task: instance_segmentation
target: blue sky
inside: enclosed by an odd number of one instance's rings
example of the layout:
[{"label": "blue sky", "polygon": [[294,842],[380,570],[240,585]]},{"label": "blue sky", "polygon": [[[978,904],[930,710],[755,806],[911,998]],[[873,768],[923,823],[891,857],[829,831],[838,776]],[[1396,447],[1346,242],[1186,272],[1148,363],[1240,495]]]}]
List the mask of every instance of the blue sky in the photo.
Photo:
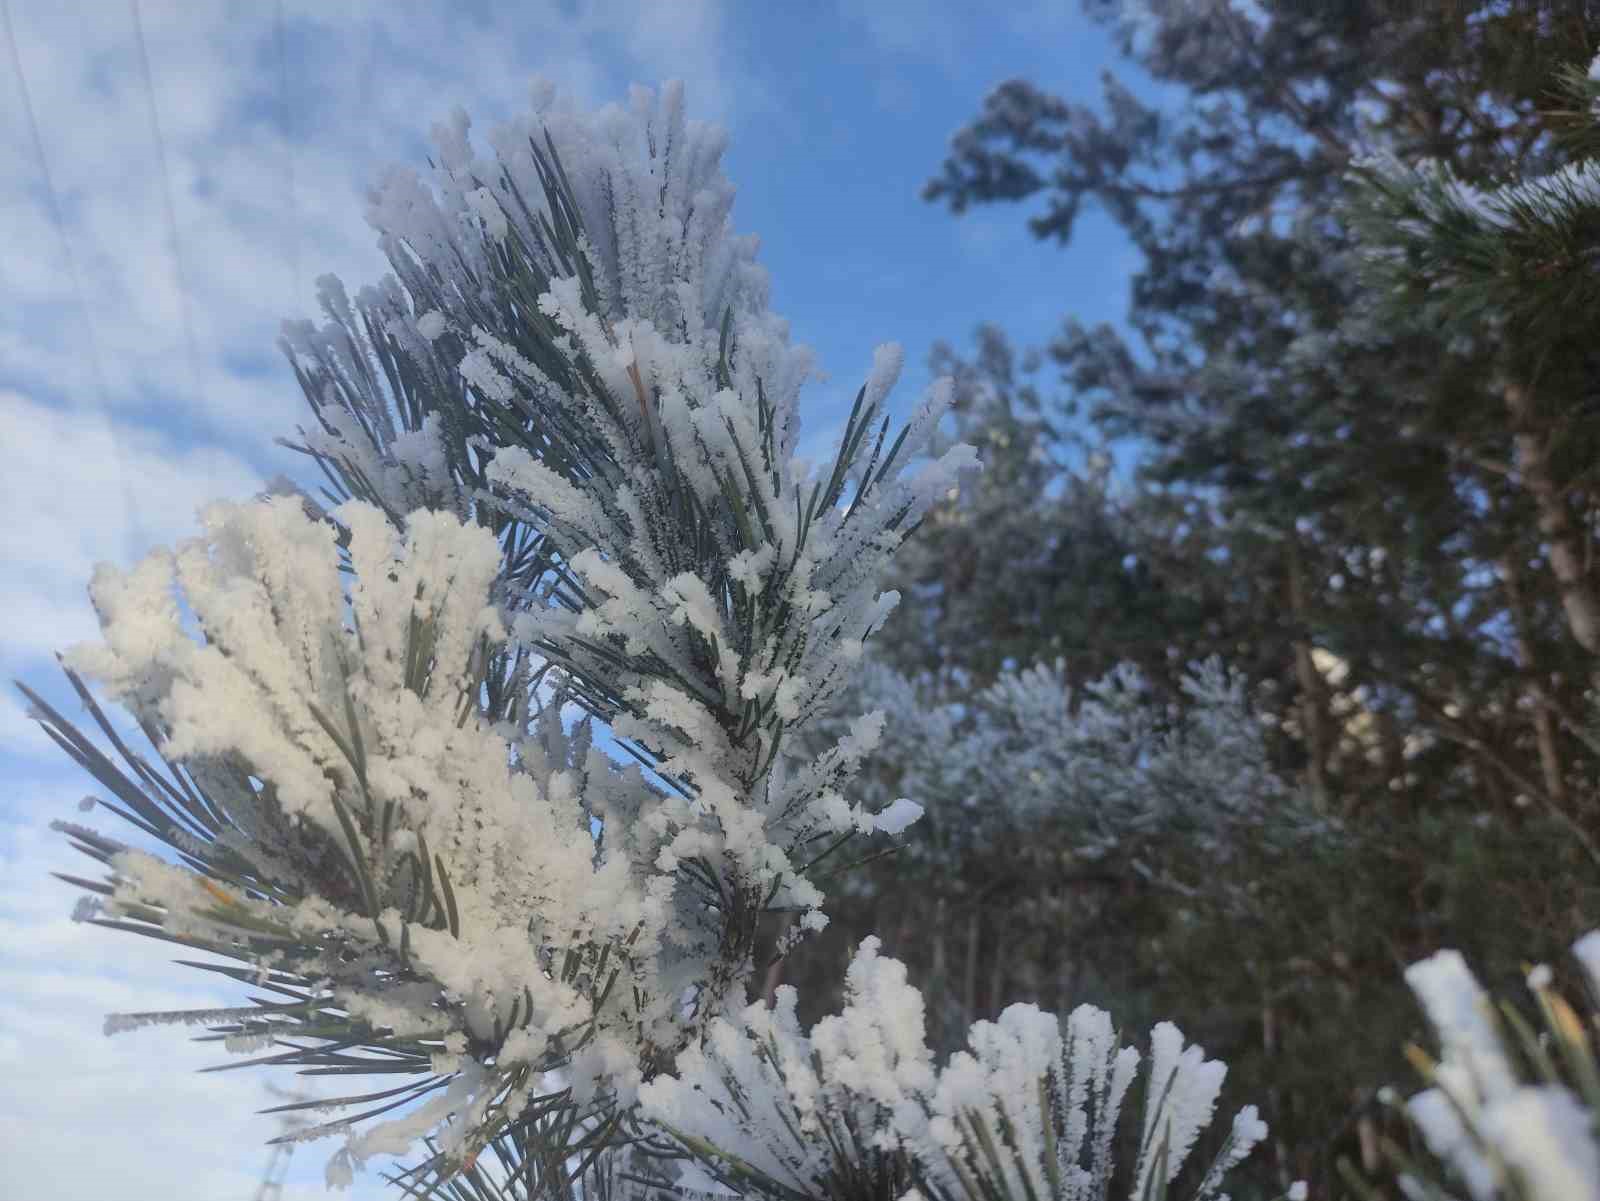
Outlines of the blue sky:
[{"label": "blue sky", "polygon": [[[313,315],[313,279],[333,270],[354,290],[385,271],[362,215],[364,188],[387,162],[423,165],[427,127],[461,104],[480,135],[525,105],[530,77],[540,72],[590,106],[623,99],[628,83],[684,79],[691,116],[723,123],[732,136],[724,167],[739,189],[734,226],[760,235],[775,305],[832,378],[809,388],[803,454],[825,451],[880,341],[903,342],[908,366],[894,406],[903,415],[929,382],[923,363],[935,339],[964,345],[978,321],[997,321],[1020,346],[1042,342],[1064,314],[1108,320],[1122,315],[1133,253],[1107,223],[1090,217],[1069,251],[1038,247],[1013,206],[956,217],[917,198],[952,135],[1000,80],[1020,74],[1074,98],[1091,99],[1112,51],[1070,0],[1024,0],[997,13],[975,3],[587,3],[577,0],[421,5],[338,0],[236,3],[3,0],[39,131],[37,149],[8,57],[0,80],[0,437],[9,452],[0,480],[0,667],[73,712],[50,654],[96,632],[83,588],[96,561],[123,563],[193,532],[195,506],[215,497],[243,498],[279,471],[309,478],[272,440],[303,419],[303,401],[274,343],[279,319]],[[169,968],[160,948],[67,921],[74,895],[45,871],[83,869],[45,828],[89,789],[7,696],[0,712],[0,994],[0,1154],[10,1163],[0,1196],[137,1201],[252,1196],[272,1123],[250,1112],[271,1102],[253,1076],[192,1072],[219,1057],[169,1028],[102,1037],[103,1013],[227,1000],[198,973]],[[320,1197],[321,1147],[297,1153],[289,1198]],[[40,148],[63,215],[66,247],[52,217]],[[149,89],[135,36],[136,10],[147,50]],[[370,1177],[354,1197],[386,1195]]]}]

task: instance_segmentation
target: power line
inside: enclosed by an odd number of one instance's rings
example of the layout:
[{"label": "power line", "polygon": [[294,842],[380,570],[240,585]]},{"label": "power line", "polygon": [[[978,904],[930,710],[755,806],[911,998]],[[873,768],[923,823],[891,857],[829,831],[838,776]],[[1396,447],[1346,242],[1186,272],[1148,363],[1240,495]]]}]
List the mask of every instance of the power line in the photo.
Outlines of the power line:
[{"label": "power line", "polygon": [[116,474],[127,523],[124,527],[124,539],[130,538],[137,519],[131,480],[110,414],[110,395],[100,357],[91,314],[57,190],[52,177],[22,64],[7,0],[0,0],[0,24],[3,24],[9,53],[36,159],[45,187],[48,205],[67,265],[69,278],[83,323],[90,368],[98,395],[101,418],[106,424],[111,455],[116,465]]},{"label": "power line", "polygon": [[146,44],[142,28],[138,0],[130,0],[135,37],[146,95],[149,117],[155,143],[161,178],[162,194],[180,300],[180,311],[195,398],[201,396],[199,360],[193,329],[190,300],[183,267],[183,262],[163,138],[160,126]]},{"label": "power line", "polygon": [[[370,104],[372,88],[372,79],[378,30],[377,17],[369,10],[366,17],[367,36],[361,68],[358,74],[359,86],[359,102],[356,110],[362,114],[367,123],[363,130],[370,129]],[[352,0],[353,12],[361,10],[363,6],[361,0]]]},{"label": "power line", "polygon": [[284,141],[286,188],[286,210],[289,216],[288,230],[290,268],[293,288],[291,306],[299,303],[301,290],[301,269],[298,220],[296,215],[294,153],[290,137],[288,73],[282,0],[276,0],[275,7],[276,36],[279,73],[280,128]]},{"label": "power line", "polygon": [[67,231],[63,212],[49,167],[15,37],[7,0],[0,0],[0,20],[3,24],[10,57],[35,155],[44,184],[49,208],[67,265],[69,277],[85,329],[90,365],[102,408],[109,409],[109,394],[98,351],[93,325],[76,259]]},{"label": "power line", "polygon": [[[282,1201],[283,1192],[295,1143],[290,1142],[274,1142],[254,1201]],[[285,1111],[278,1112],[277,1119],[284,1136],[304,1129],[311,1123],[302,1109],[289,1108]],[[267,1091],[296,1105],[302,1106],[315,1099],[315,1094],[305,1091],[288,1091],[268,1083]]]}]

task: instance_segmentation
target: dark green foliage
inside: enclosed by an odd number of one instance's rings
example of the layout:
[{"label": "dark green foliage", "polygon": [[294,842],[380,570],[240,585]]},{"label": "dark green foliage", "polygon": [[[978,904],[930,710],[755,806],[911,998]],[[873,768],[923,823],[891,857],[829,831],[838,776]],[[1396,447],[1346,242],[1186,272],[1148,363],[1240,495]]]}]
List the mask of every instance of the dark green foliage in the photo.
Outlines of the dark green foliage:
[{"label": "dark green foliage", "polygon": [[[1068,320],[1047,352],[1067,389],[1058,400],[986,329],[973,362],[935,352],[965,383],[961,436],[984,448],[990,471],[926,524],[907,571],[905,608],[878,651],[921,679],[931,704],[987,682],[1003,664],[1064,657],[1078,680],[1130,659],[1166,694],[1178,664],[1217,651],[1251,677],[1276,724],[1268,736],[1284,775],[1310,790],[1349,836],[1289,857],[1261,853],[1229,867],[1254,897],[1250,914],[1168,894],[1116,863],[1074,868],[1069,846],[1041,835],[1006,854],[972,859],[945,884],[879,875],[835,925],[870,924],[953,1005],[950,1030],[1015,998],[1104,1004],[1130,1024],[1167,1015],[1231,1066],[1230,1090],[1262,1103],[1277,1149],[1256,1168],[1263,1193],[1304,1175],[1316,1196],[1335,1195],[1334,1159],[1371,1143],[1375,1087],[1402,1074],[1399,1046],[1421,1028],[1398,971],[1443,944],[1459,947],[1499,987],[1529,958],[1554,957],[1596,918],[1600,806],[1587,691],[1595,653],[1593,556],[1600,429],[1592,393],[1596,207],[1578,183],[1511,197],[1502,228],[1446,208],[1408,173],[1435,159],[1448,180],[1492,195],[1595,153],[1586,66],[1600,43],[1600,10],[1577,2],[1458,3],[1444,6],[1281,0],[1254,5],[1155,0],[1085,5],[1116,28],[1135,72],[1107,79],[1102,107],[1074,104],[1020,79],[996,87],[926,192],[952,209],[1030,198],[1044,207],[1029,225],[1042,241],[1067,242],[1087,205],[1111,215],[1143,254],[1126,322],[1134,337]],[[1134,469],[1131,482],[1084,465],[1080,412]],[[931,806],[921,839],[955,819]],[[892,728],[879,770],[894,778]]]}]

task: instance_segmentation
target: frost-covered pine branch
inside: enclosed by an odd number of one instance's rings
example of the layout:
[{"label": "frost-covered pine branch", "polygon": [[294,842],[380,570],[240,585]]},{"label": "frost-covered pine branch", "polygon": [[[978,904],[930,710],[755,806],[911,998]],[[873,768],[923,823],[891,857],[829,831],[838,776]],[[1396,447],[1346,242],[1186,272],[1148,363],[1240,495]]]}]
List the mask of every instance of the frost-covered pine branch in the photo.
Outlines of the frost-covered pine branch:
[{"label": "frost-covered pine branch", "polygon": [[[843,685],[896,598],[876,591],[882,568],[928,507],[976,463],[964,445],[912,468],[950,398],[940,383],[894,441],[882,409],[902,363],[898,347],[880,348],[832,464],[797,461],[798,395],[811,363],[770,310],[753,239],[732,236],[720,131],[685,120],[679,86],[589,115],[535,86],[535,114],[495,133],[493,160],[473,152],[464,113],[434,131],[441,164],[429,180],[392,170],[375,190],[369,216],[397,274],[349,302],[337,279],[320,281],[327,325],[290,324],[283,343],[318,420],[295,444],[326,472],[325,505],[300,494],[208,509],[203,536],[123,572],[103,566],[92,587],[104,639],[67,657],[80,696],[89,677],[136,717],[169,769],[158,776],[94,709],[124,768],[31,691],[45,728],[116,797],[104,804],[170,850],[162,858],[75,825],[68,837],[107,868],[93,920],[233,957],[231,974],[285,999],[200,1014],[126,1018],[212,1022],[239,1048],[272,1049],[259,1061],[407,1076],[403,1086],[342,1099],[357,1109],[303,1132],[348,1135],[329,1175],[436,1135],[421,1181],[428,1189],[552,1114],[603,1144],[643,1081],[666,1070],[744,995],[758,919],[774,909],[796,913],[800,932],[825,922],[809,867],[844,839],[906,824],[909,802],[876,816],[844,793],[883,725],[869,713],[819,752],[798,756],[796,740]],[[640,762],[624,771],[594,748],[592,718]],[[590,715],[573,727],[567,701]]]},{"label": "frost-covered pine branch", "polygon": [[[1383,1093],[1419,1137],[1414,1156],[1391,1142],[1383,1146],[1386,1165],[1409,1201],[1453,1195],[1445,1189],[1461,1189],[1473,1201],[1589,1201],[1600,1198],[1600,1059],[1595,1054],[1593,1017],[1586,1022],[1555,986],[1551,968],[1541,964],[1530,969],[1526,981],[1538,1007],[1541,1030],[1506,1002],[1492,1003],[1458,951],[1443,950],[1407,968],[1406,979],[1438,1036],[1437,1059],[1412,1046],[1407,1053],[1429,1086],[1403,1102]],[[1590,997],[1600,999],[1600,934],[1598,930],[1582,937],[1571,947]],[[1348,1163],[1340,1163],[1341,1172],[1362,1197],[1373,1192]]]},{"label": "frost-covered pine branch", "polygon": [[[256,502],[208,507],[200,536],[125,571],[100,567],[92,587],[103,639],[67,655],[69,677],[121,764],[30,690],[44,728],[111,794],[100,801],[165,854],[66,824],[67,837],[104,867],[81,916],[233,959],[217,971],[267,994],[226,1010],[116,1016],[107,1027],[198,1021],[230,1049],[310,1071],[403,1078],[315,1104],[321,1118],[294,1137],[345,1136],[328,1172],[339,1183],[371,1155],[428,1152],[394,1180],[410,1195],[595,1197],[668,1181],[673,1147],[776,1197],[1056,1197],[1106,1197],[1117,1114],[1135,1069],[1104,1014],[1081,1008],[1065,1023],[1026,1005],[973,1028],[968,1049],[937,1070],[923,1036],[921,997],[869,940],[850,969],[846,1012],[800,1034],[790,992],[774,1010],[744,1005],[758,920],[781,909],[802,933],[825,922],[813,870],[854,836],[903,830],[919,807],[905,798],[853,804],[846,791],[884,732],[881,712],[854,717],[820,741],[805,738],[849,681],[895,599],[876,590],[884,566],[927,508],[976,463],[959,444],[913,469],[950,397],[940,384],[893,442],[882,410],[901,363],[897,348],[879,351],[832,464],[797,462],[798,392],[811,364],[770,311],[752,240],[731,236],[719,133],[685,121],[677,87],[589,116],[535,89],[535,117],[496,133],[493,162],[474,155],[463,115],[436,132],[441,164],[429,182],[396,170],[375,191],[371,214],[397,275],[349,303],[337,280],[321,284],[328,324],[289,326],[284,343],[318,421],[293,444],[326,471],[323,502],[286,485]],[[1156,1028],[1137,1156],[1125,1171],[1133,1195],[1163,1197],[1212,1111],[1223,1071],[1164,1024]],[[1053,722],[1049,673],[1002,682],[990,703]],[[166,770],[131,749],[93,699],[86,678],[133,714]],[[1247,1108],[1199,1195],[1263,1133]],[[599,749],[595,722],[636,761],[624,768]]]},{"label": "frost-covered pine branch", "polygon": [[[1189,1045],[1171,1022],[1155,1026],[1143,1081],[1141,1111],[1132,1127],[1137,1155],[1119,1174],[1115,1151],[1141,1055],[1119,1041],[1108,1014],[1089,1005],[1077,1007],[1064,1022],[1032,1005],[1012,1005],[995,1021],[974,1023],[965,1049],[938,1068],[925,1041],[923,997],[907,983],[905,966],[881,956],[876,938],[860,946],[849,970],[845,1006],[802,1034],[795,1017],[796,992],[780,987],[775,1008],[758,1003],[714,1023],[703,1046],[681,1055],[675,1075],[661,1076],[641,1089],[641,1112],[695,1154],[724,1188],[774,1201],[858,1201],[918,1195],[943,1201],[1103,1201],[1108,1197],[1166,1197],[1212,1117],[1226,1068]],[[1189,1197],[1214,1197],[1227,1174],[1268,1132],[1253,1105],[1239,1110],[1208,1167],[1191,1174]]]},{"label": "frost-covered pine branch", "polygon": [[1571,334],[1574,322],[1600,302],[1596,265],[1600,242],[1600,69],[1592,63],[1587,72],[1569,67],[1555,73],[1555,92],[1568,107],[1547,114],[1571,157],[1567,164],[1544,176],[1511,175],[1494,187],[1476,187],[1458,177],[1447,163],[1427,160],[1408,165],[1388,155],[1360,163],[1352,174],[1353,196],[1345,214],[1363,237],[1367,275],[1394,303],[1455,322],[1456,333],[1510,327],[1512,344],[1534,361],[1553,343]]}]

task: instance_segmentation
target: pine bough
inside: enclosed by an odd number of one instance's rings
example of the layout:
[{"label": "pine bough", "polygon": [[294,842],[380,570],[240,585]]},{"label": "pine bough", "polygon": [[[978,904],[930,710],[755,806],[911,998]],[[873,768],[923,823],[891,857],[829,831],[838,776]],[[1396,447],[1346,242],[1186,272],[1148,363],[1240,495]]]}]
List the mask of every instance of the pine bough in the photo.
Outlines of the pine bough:
[{"label": "pine bough", "polygon": [[[1406,1052],[1428,1086],[1402,1102],[1390,1088],[1380,1094],[1416,1135],[1414,1154],[1387,1139],[1381,1144],[1382,1156],[1407,1201],[1452,1201],[1460,1195],[1475,1201],[1600,1201],[1600,1060],[1594,1048],[1594,1010],[1586,1022],[1555,986],[1550,966],[1534,965],[1526,976],[1539,1013],[1538,1027],[1507,1002],[1492,1003],[1457,950],[1443,950],[1407,968],[1406,979],[1436,1032],[1440,1050],[1437,1059],[1413,1045]],[[1600,1002],[1600,930],[1583,935],[1571,948],[1590,996]],[[1376,1201],[1378,1194],[1347,1162],[1340,1162],[1340,1171],[1362,1201]]]},{"label": "pine bough", "polygon": [[[116,758],[26,687],[42,727],[104,787],[99,803],[139,831],[139,848],[75,823],[58,828],[100,866],[78,916],[211,954],[193,964],[255,988],[247,1004],[221,1010],[116,1016],[107,1031],[150,1022],[200,1022],[230,1050],[313,1074],[379,1076],[379,1085],[317,1106],[336,1113],[291,1137],[345,1137],[328,1170],[337,1184],[373,1154],[429,1153],[395,1179],[409,1196],[599,1196],[713,1180],[764,1196],[1063,1201],[1109,1194],[1117,1119],[1139,1059],[1095,1009],[1057,1018],[1022,1005],[971,1029],[970,1048],[936,1070],[922,1035],[922,998],[869,938],[850,967],[848,1006],[802,1035],[788,990],[773,1009],[745,1004],[761,916],[788,911],[797,938],[827,921],[813,876],[857,839],[896,836],[921,811],[905,798],[872,812],[846,799],[853,775],[883,734],[882,713],[859,715],[818,752],[801,738],[835,699],[897,598],[876,591],[883,567],[929,507],[977,466],[969,446],[918,460],[952,396],[942,380],[892,441],[883,408],[902,361],[897,346],[879,349],[830,463],[798,461],[798,393],[813,364],[770,310],[754,239],[731,234],[721,132],[685,119],[679,86],[586,115],[536,84],[533,115],[495,132],[489,160],[473,152],[464,113],[433,131],[441,160],[428,181],[394,168],[374,191],[369,215],[395,273],[351,303],[336,278],[318,281],[327,323],[287,323],[282,343],[316,419],[290,443],[327,477],[319,500],[284,482],[253,503],[209,506],[200,536],[124,571],[100,566],[90,587],[104,637],[65,656],[69,679]],[[1122,1172],[1133,1197],[1163,1197],[1211,1114],[1224,1071],[1165,1023],[1154,1030],[1136,1158]],[[1203,1198],[1266,1131],[1247,1106],[1194,1191]],[[94,701],[89,679],[132,714],[161,763],[136,752]]]}]

